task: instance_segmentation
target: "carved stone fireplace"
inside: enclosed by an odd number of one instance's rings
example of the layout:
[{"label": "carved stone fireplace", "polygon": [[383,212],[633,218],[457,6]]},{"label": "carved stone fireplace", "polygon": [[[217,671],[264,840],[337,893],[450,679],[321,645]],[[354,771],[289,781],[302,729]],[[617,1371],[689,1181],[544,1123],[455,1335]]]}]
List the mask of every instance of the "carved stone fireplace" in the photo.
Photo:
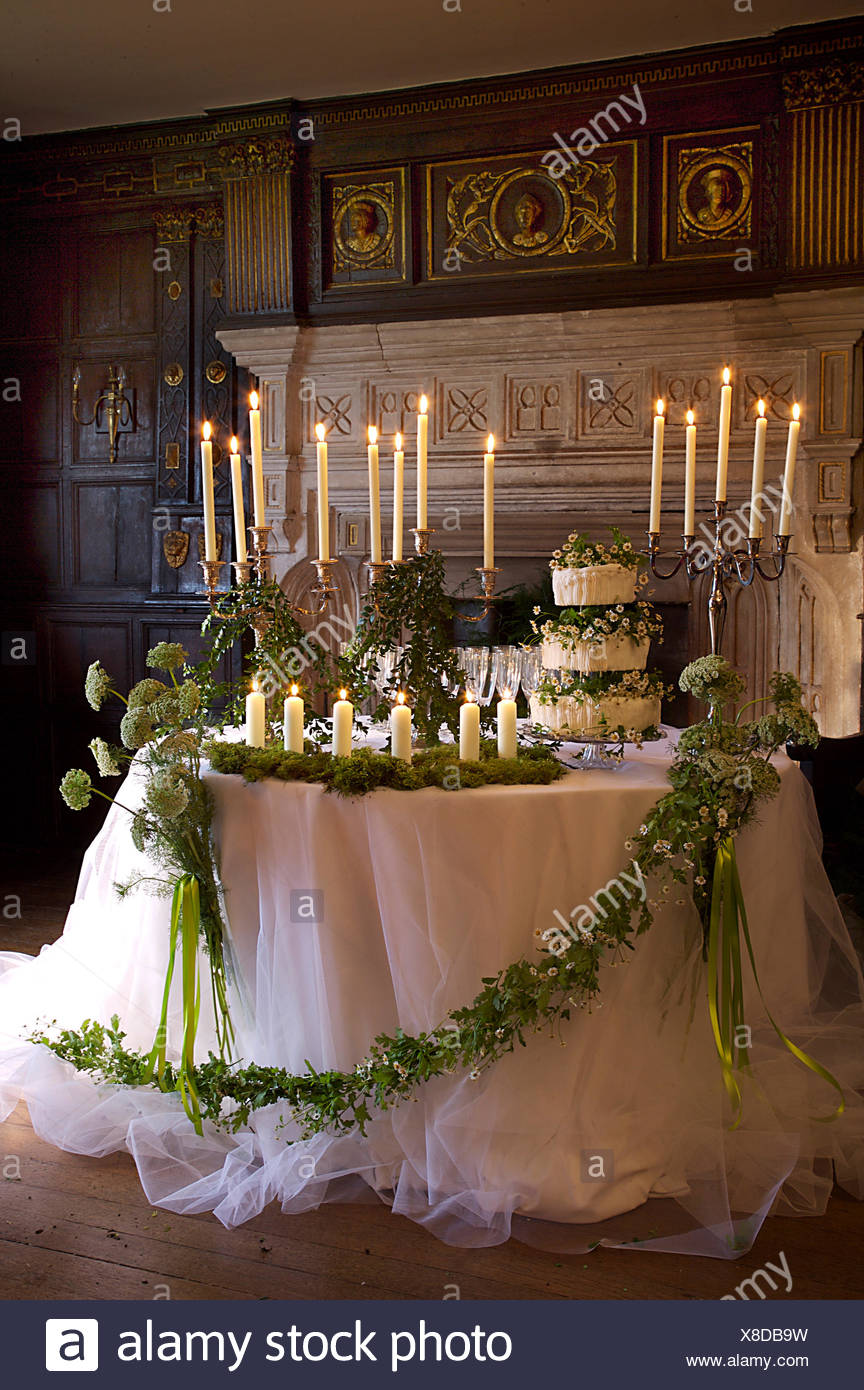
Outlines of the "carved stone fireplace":
[{"label": "carved stone fireplace", "polygon": [[[482,549],[482,451],[487,432],[496,435],[496,562],[502,567],[499,588],[536,577],[553,550],[573,527],[599,533],[613,521],[639,540],[647,528],[652,401],[660,395],[668,401],[663,506],[664,543],[674,547],[682,530],[684,413],[691,405],[697,417],[697,522],[710,516],[714,489],[719,382],[724,363],[732,367],[734,384],[729,481],[730,513],[749,502],[755,402],[764,397],[769,418],[766,482],[780,480],[791,401],[802,402],[803,420],[791,558],[783,581],[731,592],[725,651],[751,678],[754,695],[763,693],[767,676],[778,666],[796,671],[825,735],[840,736],[860,728],[862,571],[861,543],[854,526],[853,465],[861,450],[861,335],[864,322],[864,290],[840,289],[701,303],[375,324],[236,328],[219,334],[225,348],[257,377],[263,398],[268,519],[274,524],[275,573],[291,597],[307,591],[315,549],[315,421],[328,424],[332,532],[340,559],[336,572],[348,610],[356,610],[369,546],[365,430],[373,422],[382,433],[382,504],[385,540],[389,531],[388,448],[396,429],[406,435],[406,528],[413,523],[414,416],[421,391],[430,397],[429,514],[454,587],[472,574]],[[657,601],[687,605],[687,645],[694,656],[708,649],[703,593],[680,579],[654,586]]]}]

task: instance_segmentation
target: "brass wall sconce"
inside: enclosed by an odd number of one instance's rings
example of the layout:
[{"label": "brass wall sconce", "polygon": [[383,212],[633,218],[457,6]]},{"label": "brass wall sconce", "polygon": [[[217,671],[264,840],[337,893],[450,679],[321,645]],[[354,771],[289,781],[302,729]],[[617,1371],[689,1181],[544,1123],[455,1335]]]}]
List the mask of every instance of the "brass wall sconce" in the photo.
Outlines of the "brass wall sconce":
[{"label": "brass wall sconce", "polygon": [[126,395],[126,370],[121,366],[116,368],[110,363],[108,368],[109,380],[107,388],[96,398],[90,420],[83,418],[80,412],[80,393],[81,373],[80,366],[75,364],[72,378],[72,407],[74,420],[81,426],[89,426],[97,423],[103,411],[109,438],[109,461],[115,464],[117,457],[117,437],[121,426],[132,426],[133,420],[131,404]]}]

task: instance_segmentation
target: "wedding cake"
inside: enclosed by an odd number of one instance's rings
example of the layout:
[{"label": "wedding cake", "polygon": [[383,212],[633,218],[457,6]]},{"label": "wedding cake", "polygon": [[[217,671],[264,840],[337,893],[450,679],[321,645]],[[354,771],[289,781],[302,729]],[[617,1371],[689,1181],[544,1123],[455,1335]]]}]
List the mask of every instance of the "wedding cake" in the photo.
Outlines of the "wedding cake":
[{"label": "wedding cake", "polygon": [[661,674],[645,670],[652,637],[662,641],[662,623],[654,606],[636,596],[648,577],[640,572],[642,558],[616,527],[610,544],[595,542],[574,532],[551,560],[554,599],[562,613],[534,630],[541,640],[543,676],[530,702],[531,720],[559,736],[631,738],[653,733],[659,724],[663,684]]}]

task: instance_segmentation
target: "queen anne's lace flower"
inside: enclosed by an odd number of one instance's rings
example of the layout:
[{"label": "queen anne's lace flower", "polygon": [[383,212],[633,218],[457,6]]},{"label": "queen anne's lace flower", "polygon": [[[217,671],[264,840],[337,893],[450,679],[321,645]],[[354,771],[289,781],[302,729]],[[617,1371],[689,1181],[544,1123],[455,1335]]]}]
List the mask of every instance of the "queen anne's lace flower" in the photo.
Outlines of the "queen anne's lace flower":
[{"label": "queen anne's lace flower", "polygon": [[128,704],[130,708],[137,707],[145,707],[150,705],[162,695],[166,693],[168,688],[164,683],[154,678],[145,678],[140,681],[129,691]]},{"label": "queen anne's lace flower", "polygon": [[186,718],[192,718],[200,707],[201,699],[199,686],[194,681],[186,680],[179,688],[177,695],[177,701],[181,717]]},{"label": "queen anne's lace flower", "polygon": [[68,807],[73,810],[82,810],[88,806],[92,795],[92,782],[89,774],[80,769],[72,769],[66,773],[60,784],[60,792]]},{"label": "queen anne's lace flower", "polygon": [[146,799],[149,808],[155,816],[167,819],[174,819],[183,812],[188,804],[189,793],[187,788],[170,768],[155,772],[152,776],[146,792]]},{"label": "queen anne's lace flower", "polygon": [[90,664],[85,679],[85,695],[92,708],[99,710],[111,688],[111,678],[98,660]]},{"label": "queen anne's lace flower", "polygon": [[131,750],[139,749],[152,740],[154,733],[153,724],[150,713],[150,707],[128,709],[121,722],[120,733],[123,744]]},{"label": "queen anne's lace flower", "polygon": [[104,777],[120,775],[121,771],[108,744],[102,738],[94,737],[88,746],[95,759],[100,775]]},{"label": "queen anne's lace flower", "polygon": [[187,653],[181,643],[161,642],[147,652],[146,665],[152,669],[172,670],[185,664],[188,659]]},{"label": "queen anne's lace flower", "polygon": [[738,698],[744,691],[746,684],[743,677],[737,673],[723,657],[716,655],[706,655],[692,662],[683,670],[679,679],[679,685],[682,691],[690,693],[697,699],[713,704],[726,704]]}]

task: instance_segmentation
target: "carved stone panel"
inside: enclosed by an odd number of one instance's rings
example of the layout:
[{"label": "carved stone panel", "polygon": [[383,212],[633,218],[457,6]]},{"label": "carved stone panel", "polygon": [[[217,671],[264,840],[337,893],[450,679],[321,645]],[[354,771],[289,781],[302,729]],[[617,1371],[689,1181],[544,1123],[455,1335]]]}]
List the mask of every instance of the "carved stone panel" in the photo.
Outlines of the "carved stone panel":
[{"label": "carved stone panel", "polygon": [[448,277],[455,271],[476,275],[566,269],[626,263],[635,259],[635,200],[636,142],[620,142],[603,146],[589,158],[569,164],[558,179],[542,163],[542,152],[429,165],[427,172],[427,275],[430,280]]},{"label": "carved stone panel", "polygon": [[507,402],[506,437],[515,441],[561,437],[566,435],[567,419],[567,380],[562,376],[533,377],[514,376],[507,379]]},{"label": "carved stone panel", "polygon": [[370,423],[375,423],[383,440],[399,431],[407,439],[416,436],[416,419],[421,391],[414,388],[405,389],[388,385],[370,383],[368,399],[368,418]]},{"label": "carved stone panel", "polygon": [[405,172],[399,168],[325,176],[323,205],[326,211],[325,245],[329,248],[326,287],[405,282],[406,273],[405,244]]},{"label": "carved stone panel", "polygon": [[597,369],[580,373],[578,381],[579,411],[579,435],[598,439],[628,437],[633,438],[645,433],[646,404],[643,375],[639,370],[622,372]]},{"label": "carved stone panel", "polygon": [[307,401],[306,437],[309,442],[315,442],[315,425],[320,422],[324,424],[327,432],[328,443],[357,439],[356,426],[353,413],[353,398],[351,392],[344,392],[337,388],[316,393],[314,401]]},{"label": "carved stone panel", "polygon": [[754,212],[754,155],[759,128],[752,127],[742,130],[729,130],[664,137],[664,208],[663,213],[664,257],[669,259],[731,256],[758,246]]},{"label": "carved stone panel", "polygon": [[437,384],[437,408],[433,416],[431,431],[436,442],[467,443],[473,445],[478,438],[500,429],[497,407],[490,381],[462,379],[458,383],[445,380]]}]

